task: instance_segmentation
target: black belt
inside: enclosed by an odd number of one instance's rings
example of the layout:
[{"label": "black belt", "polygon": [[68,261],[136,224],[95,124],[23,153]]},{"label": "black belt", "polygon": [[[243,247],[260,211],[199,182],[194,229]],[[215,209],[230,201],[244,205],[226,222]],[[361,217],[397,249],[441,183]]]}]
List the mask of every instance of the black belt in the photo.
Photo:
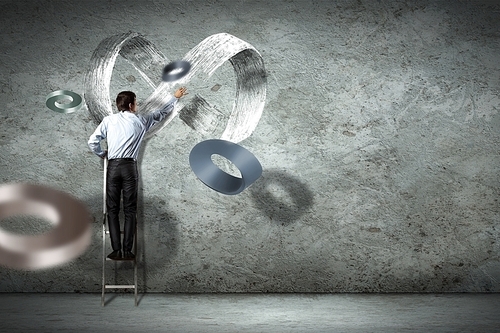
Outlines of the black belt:
[{"label": "black belt", "polygon": [[110,159],[109,162],[114,161],[135,161],[135,159],[133,158],[113,158],[115,159]]}]

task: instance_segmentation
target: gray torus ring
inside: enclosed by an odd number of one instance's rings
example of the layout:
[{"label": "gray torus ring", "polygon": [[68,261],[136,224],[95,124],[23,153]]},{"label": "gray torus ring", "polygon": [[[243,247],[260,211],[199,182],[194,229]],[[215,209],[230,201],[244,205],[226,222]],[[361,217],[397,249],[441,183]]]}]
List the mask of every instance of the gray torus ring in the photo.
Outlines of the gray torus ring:
[{"label": "gray torus ring", "polygon": [[[212,139],[201,142],[194,146],[189,155],[189,162],[193,171],[202,182],[209,187],[221,193],[229,195],[234,195],[240,193],[258,179],[262,173],[262,167],[259,161],[251,152],[235,143],[223,140]],[[213,163],[211,156],[217,154],[224,157],[233,163],[239,170],[241,174],[241,178],[233,176],[225,172]]]},{"label": "gray torus ring", "polygon": [[189,71],[191,67],[190,63],[186,61],[180,60],[178,61],[174,61],[170,63],[164,68],[162,76],[162,80],[168,82],[172,82],[180,79],[186,75]]},{"label": "gray torus ring", "polygon": [[[57,90],[47,95],[46,100],[46,106],[53,111],[61,113],[71,113],[77,111],[81,108],[82,104],[82,97],[78,94],[71,91],[65,90]],[[65,97],[69,97],[73,100],[70,103],[57,105],[56,102],[64,98]]]},{"label": "gray torus ring", "polygon": [[45,233],[37,235],[24,235],[8,232],[0,228],[0,265],[8,268],[30,270],[42,269],[66,263],[82,254],[91,242],[91,216],[84,204],[67,193],[43,186],[23,183],[7,184],[0,186],[0,219],[21,215],[29,215],[43,218],[53,223],[54,227]]}]

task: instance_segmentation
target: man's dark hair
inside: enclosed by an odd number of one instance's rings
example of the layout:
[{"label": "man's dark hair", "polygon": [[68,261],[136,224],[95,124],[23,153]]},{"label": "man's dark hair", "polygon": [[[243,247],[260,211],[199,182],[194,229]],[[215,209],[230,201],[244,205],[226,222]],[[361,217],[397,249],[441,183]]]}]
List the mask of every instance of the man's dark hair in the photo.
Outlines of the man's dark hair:
[{"label": "man's dark hair", "polygon": [[134,92],[128,91],[122,91],[117,95],[116,100],[116,104],[119,111],[129,110],[129,104],[133,104],[136,99],[136,96]]}]

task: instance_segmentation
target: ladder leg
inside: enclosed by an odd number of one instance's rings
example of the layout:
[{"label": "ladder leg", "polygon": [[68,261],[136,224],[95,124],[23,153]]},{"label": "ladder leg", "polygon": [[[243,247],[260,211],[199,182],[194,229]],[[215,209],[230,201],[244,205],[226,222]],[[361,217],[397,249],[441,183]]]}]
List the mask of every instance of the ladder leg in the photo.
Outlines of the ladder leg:
[{"label": "ladder leg", "polygon": [[105,250],[105,238],[106,230],[105,226],[106,220],[106,214],[104,214],[102,232],[102,277],[101,306],[104,306],[105,300],[105,263],[106,259]]},{"label": "ladder leg", "polygon": [[136,256],[134,259],[134,284],[135,302],[135,306],[138,306],[138,290],[137,271],[137,260],[138,256],[137,247],[138,238],[137,231],[137,219],[136,217],[135,235],[134,248],[134,252]]},{"label": "ladder leg", "polygon": [[137,262],[135,258],[134,261],[134,284],[135,302],[135,306],[138,306],[138,291],[137,274]]},{"label": "ladder leg", "polygon": [[102,277],[101,306],[103,307],[105,303],[105,263],[106,259],[105,248],[106,223],[107,211],[106,206],[106,184],[107,168],[108,160],[105,156],[103,166],[103,203],[103,215],[102,238]]}]

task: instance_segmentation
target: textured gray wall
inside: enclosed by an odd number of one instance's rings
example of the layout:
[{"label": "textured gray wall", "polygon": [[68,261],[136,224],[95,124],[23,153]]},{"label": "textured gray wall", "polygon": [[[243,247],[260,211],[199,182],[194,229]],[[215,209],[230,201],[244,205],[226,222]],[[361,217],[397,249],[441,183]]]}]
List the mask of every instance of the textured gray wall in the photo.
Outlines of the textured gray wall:
[{"label": "textured gray wall", "polygon": [[[141,33],[171,59],[178,59],[211,33],[227,32],[253,45],[263,55],[268,75],[267,98],[263,116],[254,134],[240,143],[255,154],[264,167],[262,178],[238,196],[225,196],[207,188],[190,172],[187,155],[195,144],[207,138],[176,119],[143,146],[140,163],[141,176],[139,242],[139,273],[141,290],[164,292],[389,292],[500,291],[499,193],[500,91],[500,6],[491,1],[188,1],[15,1],[1,1],[0,78],[0,183],[27,182],[43,184],[69,192],[87,204],[93,215],[93,243],[85,254],[67,265],[42,271],[15,271],[0,267],[0,291],[99,291],[101,274],[102,161],[88,151],[86,141],[96,126],[85,106],[75,114],[58,114],[44,107],[45,95],[57,89],[68,89],[84,95],[84,75],[94,48],[106,37],[131,30]],[[207,93],[217,83],[222,87],[210,95],[222,112],[230,111],[235,92],[234,73],[227,63],[207,82],[191,82],[188,98]],[[124,60],[118,58],[112,80],[111,98],[125,88],[136,92],[141,103],[153,90]],[[22,234],[45,230],[41,220],[19,217],[2,220],[2,227]],[[125,263],[121,272],[131,272]]]}]

